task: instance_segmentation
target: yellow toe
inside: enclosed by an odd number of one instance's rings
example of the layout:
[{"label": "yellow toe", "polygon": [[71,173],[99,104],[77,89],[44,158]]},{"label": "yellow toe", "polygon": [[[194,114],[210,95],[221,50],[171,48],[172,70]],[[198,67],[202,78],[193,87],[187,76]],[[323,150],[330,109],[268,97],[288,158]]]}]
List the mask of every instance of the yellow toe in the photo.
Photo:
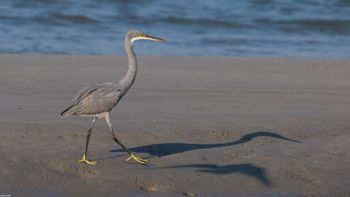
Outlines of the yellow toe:
[{"label": "yellow toe", "polygon": [[129,158],[128,158],[124,161],[129,161],[130,159],[134,159],[135,161],[144,165],[147,164],[148,161],[139,157],[138,157],[134,154],[132,153]]},{"label": "yellow toe", "polygon": [[91,161],[86,158],[86,154],[84,154],[82,159],[77,161],[79,163],[86,163],[90,165],[96,165],[97,163],[97,161]]},{"label": "yellow toe", "polygon": [[86,163],[90,165],[96,165],[97,163],[97,161],[91,161],[86,159],[82,159],[77,161],[79,163]]}]

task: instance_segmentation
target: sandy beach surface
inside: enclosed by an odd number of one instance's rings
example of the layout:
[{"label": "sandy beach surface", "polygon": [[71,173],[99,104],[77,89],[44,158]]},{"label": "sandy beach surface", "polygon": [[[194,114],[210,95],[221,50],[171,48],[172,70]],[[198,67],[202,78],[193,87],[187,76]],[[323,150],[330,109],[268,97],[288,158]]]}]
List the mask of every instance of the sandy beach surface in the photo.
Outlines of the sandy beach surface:
[{"label": "sandy beach surface", "polygon": [[18,196],[227,196],[350,196],[350,60],[266,58],[184,57],[140,57],[138,76],[134,85],[112,113],[112,121],[120,139],[136,153],[151,162],[146,166],[124,161],[128,156],[110,139],[106,122],[99,120],[92,135],[89,151],[90,158],[100,162],[95,166],[76,163],[82,156],[86,133],[91,119],[79,117],[60,119],[59,114],[71,101],[77,90],[92,83],[118,80],[126,71],[127,59],[123,57],[100,56],[0,55],[0,194]]}]

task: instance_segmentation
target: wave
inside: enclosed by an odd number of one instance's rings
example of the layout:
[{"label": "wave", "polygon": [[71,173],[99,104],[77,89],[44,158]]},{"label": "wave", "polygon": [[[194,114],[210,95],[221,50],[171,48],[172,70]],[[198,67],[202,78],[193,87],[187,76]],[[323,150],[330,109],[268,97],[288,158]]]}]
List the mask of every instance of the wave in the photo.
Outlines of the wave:
[{"label": "wave", "polygon": [[250,25],[239,23],[238,22],[226,21],[218,19],[199,18],[195,19],[188,18],[170,17],[165,17],[158,20],[164,23],[168,23],[180,25],[197,25],[210,27],[214,27],[233,28],[247,28],[251,27]]},{"label": "wave", "polygon": [[294,32],[298,33],[307,32],[314,32],[332,34],[340,34],[344,35],[350,33],[350,19],[303,19],[281,20],[275,19],[277,20],[266,18],[261,18],[263,19],[259,19],[255,20],[256,23],[261,25],[268,26],[274,26],[285,32]]},{"label": "wave", "polygon": [[76,24],[89,24],[93,25],[100,24],[100,21],[90,17],[82,15],[69,15],[59,14],[58,13],[54,14],[41,16],[35,16],[24,18],[25,17],[15,16],[0,16],[0,21],[6,22],[19,23],[24,23],[29,24],[34,22],[35,23],[45,25],[55,25]]},{"label": "wave", "polygon": [[48,19],[60,20],[65,21],[72,23],[81,24],[96,24],[100,23],[99,21],[93,18],[87,16],[81,15],[71,15],[57,14],[53,14],[55,15],[51,15]]}]

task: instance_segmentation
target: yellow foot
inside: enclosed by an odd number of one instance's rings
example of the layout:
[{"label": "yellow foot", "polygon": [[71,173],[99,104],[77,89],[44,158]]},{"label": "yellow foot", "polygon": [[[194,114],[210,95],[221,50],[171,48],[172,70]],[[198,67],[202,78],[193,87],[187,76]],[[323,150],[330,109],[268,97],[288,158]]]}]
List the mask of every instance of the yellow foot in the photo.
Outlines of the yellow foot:
[{"label": "yellow foot", "polygon": [[148,161],[138,157],[132,153],[131,153],[130,157],[124,161],[130,161],[128,160],[133,159],[138,162],[144,165],[147,164]]},{"label": "yellow foot", "polygon": [[86,163],[90,165],[96,165],[97,163],[97,161],[91,161],[86,159],[86,155],[85,152],[82,159],[77,161],[79,163]]}]

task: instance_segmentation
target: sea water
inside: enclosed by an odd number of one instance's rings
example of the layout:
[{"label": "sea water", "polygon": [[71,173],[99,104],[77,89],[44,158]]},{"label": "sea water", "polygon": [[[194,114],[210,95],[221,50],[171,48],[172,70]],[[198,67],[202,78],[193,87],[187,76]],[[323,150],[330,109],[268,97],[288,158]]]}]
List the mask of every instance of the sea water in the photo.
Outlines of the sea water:
[{"label": "sea water", "polygon": [[242,56],[257,57],[261,56],[284,57],[305,57],[350,58],[350,0],[236,0],[129,0],[0,0],[0,53],[29,54],[86,54],[109,55],[124,55],[123,42],[125,33],[131,29],[136,29],[152,35],[167,39],[166,43],[151,43],[147,41],[135,43],[135,47],[139,55],[199,56]]}]

